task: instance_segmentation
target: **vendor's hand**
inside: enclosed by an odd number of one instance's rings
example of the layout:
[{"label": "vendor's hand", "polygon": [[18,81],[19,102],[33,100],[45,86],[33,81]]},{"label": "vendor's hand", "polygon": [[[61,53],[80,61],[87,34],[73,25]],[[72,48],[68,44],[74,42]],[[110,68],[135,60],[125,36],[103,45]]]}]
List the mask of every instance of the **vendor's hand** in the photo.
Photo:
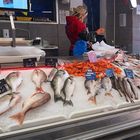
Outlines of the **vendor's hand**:
[{"label": "vendor's hand", "polygon": [[104,28],[100,28],[96,30],[97,35],[104,35],[105,31],[105,29]]}]

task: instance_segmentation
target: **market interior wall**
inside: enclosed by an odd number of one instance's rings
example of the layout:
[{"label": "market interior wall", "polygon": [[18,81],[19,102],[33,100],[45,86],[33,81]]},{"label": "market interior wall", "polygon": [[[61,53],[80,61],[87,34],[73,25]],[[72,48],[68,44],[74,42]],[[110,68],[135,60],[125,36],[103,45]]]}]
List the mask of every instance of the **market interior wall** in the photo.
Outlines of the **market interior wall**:
[{"label": "market interior wall", "polygon": [[[129,6],[124,4],[122,0],[107,0],[106,7],[107,5],[107,10],[106,27],[106,36],[108,44],[115,45],[120,47],[124,49],[126,49],[130,52],[132,52],[132,20],[132,10]],[[126,26],[122,27],[121,28],[120,23],[119,16],[121,14],[126,14]]]},{"label": "market interior wall", "polygon": [[[138,14],[136,14],[136,9],[133,9],[133,52],[137,54],[138,52],[140,55],[140,15]],[[137,0],[138,5],[140,5],[140,0]]]},{"label": "market interior wall", "polygon": [[[123,1],[122,3],[122,0],[117,0],[116,2],[115,0],[116,10],[115,8],[116,13],[115,16],[116,14],[115,23],[115,28],[116,44],[120,46],[124,49],[131,53],[132,51],[133,46],[132,45],[132,39],[133,35],[132,30],[133,26],[132,17],[133,16],[132,13],[133,10],[130,7],[130,5],[125,5]],[[124,14],[122,13],[126,14],[126,26],[122,27],[120,26],[120,22],[119,15],[122,14]]]},{"label": "market interior wall", "polygon": [[[25,22],[27,23],[16,23],[15,25],[17,29],[16,31],[16,37],[22,37],[28,39],[34,39],[36,37],[41,37],[43,39],[47,40],[50,44],[57,45],[59,48],[59,54],[64,55],[68,55],[69,41],[66,36],[65,31],[65,25],[61,24],[46,24],[40,23],[42,24],[33,23],[29,23]],[[11,35],[11,33],[10,22],[8,22],[0,21],[0,37],[3,37],[2,30],[5,29],[9,29],[10,33],[10,37]],[[61,10],[65,10],[69,9],[69,5],[65,5],[58,1],[58,9]],[[18,30],[19,27],[20,30]]]}]

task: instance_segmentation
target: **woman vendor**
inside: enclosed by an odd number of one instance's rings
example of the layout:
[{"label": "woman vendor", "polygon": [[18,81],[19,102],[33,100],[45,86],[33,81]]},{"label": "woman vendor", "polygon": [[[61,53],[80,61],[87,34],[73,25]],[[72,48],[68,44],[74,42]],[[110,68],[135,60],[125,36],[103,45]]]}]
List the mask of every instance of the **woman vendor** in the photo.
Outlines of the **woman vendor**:
[{"label": "woman vendor", "polygon": [[[87,11],[86,7],[82,6],[78,6],[77,8],[73,8],[73,10],[71,16],[67,16],[66,19],[66,32],[67,36],[70,41],[71,44],[69,50],[69,55],[75,55],[75,53],[80,52],[78,53],[79,55],[82,54],[86,49],[86,43],[88,41],[94,43],[97,41],[95,39],[97,35],[103,35],[105,31],[103,28],[100,28],[94,32],[95,31],[91,32],[88,32],[87,30],[86,23],[85,25],[84,20],[87,16]],[[76,50],[75,47],[79,45],[80,46],[81,46],[81,48],[79,48]],[[85,47],[82,48],[83,45],[84,47],[85,45]],[[80,42],[77,41],[81,40],[80,41]]]}]

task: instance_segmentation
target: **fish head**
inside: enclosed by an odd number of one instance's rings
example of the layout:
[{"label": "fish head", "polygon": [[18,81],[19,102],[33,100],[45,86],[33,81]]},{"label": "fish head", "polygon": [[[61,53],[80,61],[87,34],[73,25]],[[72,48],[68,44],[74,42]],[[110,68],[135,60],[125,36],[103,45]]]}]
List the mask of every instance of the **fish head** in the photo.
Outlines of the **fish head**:
[{"label": "fish head", "polygon": [[63,76],[65,73],[65,71],[63,70],[58,70],[57,75]]},{"label": "fish head", "polygon": [[71,84],[75,84],[75,81],[74,76],[70,76],[69,78],[71,82]]},{"label": "fish head", "polygon": [[39,69],[35,69],[33,72],[33,74],[34,74],[38,75],[40,72],[40,70]]},{"label": "fish head", "polygon": [[102,86],[104,89],[108,89],[107,90],[112,88],[112,86],[111,79],[108,77],[104,77],[102,80]]},{"label": "fish head", "polygon": [[69,77],[69,75],[67,71],[63,70],[58,70],[56,74],[58,76],[65,78],[65,79]]},{"label": "fish head", "polygon": [[104,83],[110,83],[111,81],[112,80],[108,77],[104,77],[102,81]]},{"label": "fish head", "polygon": [[70,80],[74,80],[74,76],[70,76],[69,78]]}]

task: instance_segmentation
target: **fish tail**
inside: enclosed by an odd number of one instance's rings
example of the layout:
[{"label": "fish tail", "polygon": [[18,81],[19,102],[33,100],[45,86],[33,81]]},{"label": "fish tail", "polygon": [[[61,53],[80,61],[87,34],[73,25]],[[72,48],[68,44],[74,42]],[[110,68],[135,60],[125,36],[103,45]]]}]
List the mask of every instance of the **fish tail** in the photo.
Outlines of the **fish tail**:
[{"label": "fish tail", "polygon": [[130,102],[133,103],[134,103],[134,101],[131,97],[130,99]]},{"label": "fish tail", "polygon": [[64,106],[69,105],[73,106],[73,102],[71,100],[67,101],[69,100],[65,100],[63,104]]},{"label": "fish tail", "polygon": [[87,100],[90,101],[95,104],[98,103],[96,101],[96,97],[94,96],[91,97]]},{"label": "fish tail", "polygon": [[54,96],[54,100],[55,102],[59,101],[63,101],[62,97],[60,96]]},{"label": "fish tail", "polygon": [[44,94],[44,89],[43,91],[42,87],[36,87],[36,92],[43,92]]},{"label": "fish tail", "polygon": [[12,116],[9,117],[14,120],[15,120],[21,125],[22,125],[24,120],[24,116],[25,116],[23,112],[20,112]]}]

